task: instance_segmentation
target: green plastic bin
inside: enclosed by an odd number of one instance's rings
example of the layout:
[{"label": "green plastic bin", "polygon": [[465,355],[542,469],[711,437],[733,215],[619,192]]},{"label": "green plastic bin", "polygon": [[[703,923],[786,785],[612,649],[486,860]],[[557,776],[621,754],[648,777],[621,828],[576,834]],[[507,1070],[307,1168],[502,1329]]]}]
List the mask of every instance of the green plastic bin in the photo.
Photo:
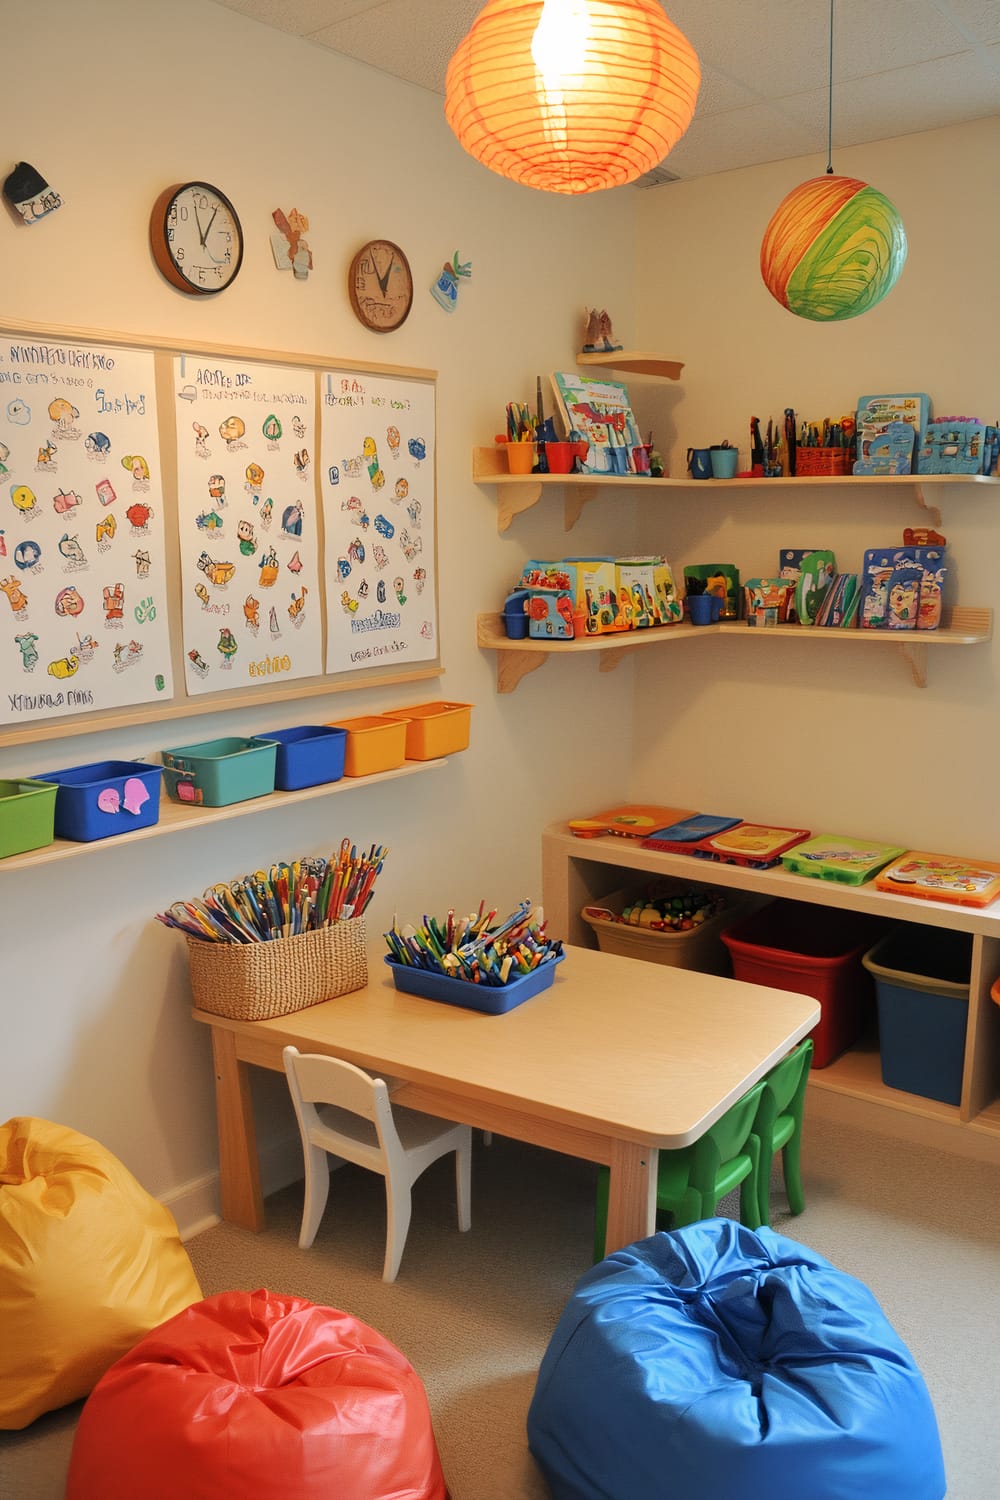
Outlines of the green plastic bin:
[{"label": "green plastic bin", "polygon": [[55,806],[57,788],[54,784],[26,778],[18,780],[0,780],[0,859],[46,846],[53,842]]}]

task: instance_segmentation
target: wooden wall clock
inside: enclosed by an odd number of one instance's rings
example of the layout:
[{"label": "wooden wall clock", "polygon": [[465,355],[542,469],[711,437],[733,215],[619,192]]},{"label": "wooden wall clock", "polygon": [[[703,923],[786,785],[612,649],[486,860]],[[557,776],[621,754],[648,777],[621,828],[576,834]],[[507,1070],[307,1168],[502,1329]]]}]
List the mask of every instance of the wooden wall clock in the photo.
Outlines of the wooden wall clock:
[{"label": "wooden wall clock", "polygon": [[244,245],[242,228],[237,213],[229,199],[215,187],[203,182],[193,181],[172,186],[160,194],[153,206],[150,221],[150,242],[155,263],[166,279],[176,288],[191,295],[212,295],[232,285],[241,267]]},{"label": "wooden wall clock", "polygon": [[352,260],[348,277],[348,289],[352,307],[361,324],[375,332],[390,332],[401,326],[409,313],[413,298],[413,281],[408,261],[402,250],[393,242],[383,239],[373,239],[361,247]]}]

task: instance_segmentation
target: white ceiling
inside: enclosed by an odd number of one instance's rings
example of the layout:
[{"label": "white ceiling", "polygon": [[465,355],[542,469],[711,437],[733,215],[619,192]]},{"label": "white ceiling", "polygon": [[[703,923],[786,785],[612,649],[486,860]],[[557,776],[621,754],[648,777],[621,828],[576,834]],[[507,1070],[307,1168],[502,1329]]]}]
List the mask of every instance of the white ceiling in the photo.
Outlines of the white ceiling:
[{"label": "white ceiling", "polygon": [[[665,0],[664,11],[694,45],[701,62],[702,84],[693,124],[664,164],[664,172],[683,179],[816,152],[827,153],[830,55],[829,0]],[[1000,114],[1000,0],[835,0],[832,98],[834,171],[837,149]],[[443,96],[448,59],[482,7],[483,0],[209,0],[278,30],[355,59]]]}]

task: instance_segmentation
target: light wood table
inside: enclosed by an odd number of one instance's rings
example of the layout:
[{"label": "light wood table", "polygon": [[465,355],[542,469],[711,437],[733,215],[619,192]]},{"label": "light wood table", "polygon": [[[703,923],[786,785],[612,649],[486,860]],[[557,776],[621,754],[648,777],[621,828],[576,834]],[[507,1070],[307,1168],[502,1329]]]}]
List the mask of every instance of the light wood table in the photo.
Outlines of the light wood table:
[{"label": "light wood table", "polygon": [[552,987],[503,1015],[489,1015],[396,992],[388,969],[377,963],[367,988],[275,1020],[239,1022],[196,1009],[193,1016],[211,1028],[215,1067],[222,1217],[255,1232],[265,1226],[248,1066],[283,1071],[283,1046],[335,1055],[399,1081],[392,1099],[409,1107],[610,1166],[608,1252],[654,1232],[658,1150],[685,1146],[697,1138],[819,1021],[819,1002],[803,995],[569,946]]}]

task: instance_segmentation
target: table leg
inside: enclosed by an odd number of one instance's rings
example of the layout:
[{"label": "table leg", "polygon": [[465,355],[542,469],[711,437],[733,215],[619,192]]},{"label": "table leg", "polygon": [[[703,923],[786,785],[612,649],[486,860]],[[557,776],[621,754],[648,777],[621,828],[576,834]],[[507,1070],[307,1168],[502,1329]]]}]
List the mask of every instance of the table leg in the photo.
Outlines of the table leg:
[{"label": "table leg", "polygon": [[655,1199],[659,1150],[620,1140],[612,1140],[611,1146],[609,1198],[605,1253],[609,1254],[655,1232]]},{"label": "table leg", "polygon": [[265,1228],[265,1218],[248,1066],[238,1060],[234,1033],[214,1026],[212,1032],[219,1156],[221,1213],[224,1220],[258,1233]]}]

